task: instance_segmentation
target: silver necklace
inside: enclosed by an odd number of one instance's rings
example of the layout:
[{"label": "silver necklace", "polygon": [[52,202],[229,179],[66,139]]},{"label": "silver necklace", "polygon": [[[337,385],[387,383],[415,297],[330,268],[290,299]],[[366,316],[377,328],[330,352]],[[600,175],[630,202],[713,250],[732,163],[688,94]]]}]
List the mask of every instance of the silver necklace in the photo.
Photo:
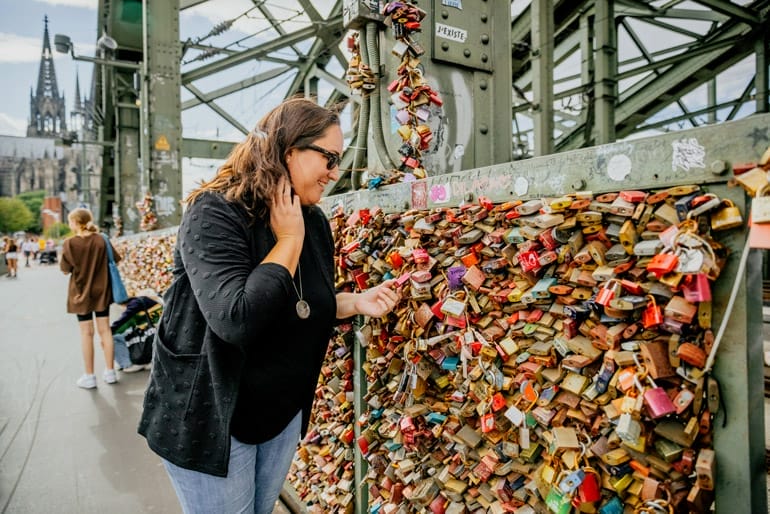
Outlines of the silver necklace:
[{"label": "silver necklace", "polygon": [[299,261],[297,264],[297,274],[299,278],[299,290],[293,280],[292,278],[292,284],[296,293],[298,297],[298,300],[295,305],[296,313],[300,319],[307,319],[310,315],[310,307],[307,301],[303,300],[303,293],[301,271],[301,267]]},{"label": "silver necklace", "polygon": [[[303,292],[301,272],[301,266],[298,259],[297,268],[297,274],[299,278],[299,289],[297,289],[293,276],[291,282],[296,294],[297,294],[298,300],[295,305],[295,309],[297,314],[300,319],[307,319],[310,315],[310,307],[307,301],[303,300]],[[274,239],[277,243],[277,237],[271,227],[271,233]]]}]

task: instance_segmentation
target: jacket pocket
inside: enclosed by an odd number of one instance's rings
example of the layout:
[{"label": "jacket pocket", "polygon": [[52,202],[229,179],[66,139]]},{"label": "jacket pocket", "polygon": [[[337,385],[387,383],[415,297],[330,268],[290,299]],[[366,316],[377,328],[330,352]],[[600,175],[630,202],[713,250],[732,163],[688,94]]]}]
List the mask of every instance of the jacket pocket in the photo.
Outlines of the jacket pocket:
[{"label": "jacket pocket", "polygon": [[200,383],[206,373],[206,354],[184,354],[176,353],[165,345],[159,332],[155,338],[153,366],[150,382],[147,393],[147,399],[162,409],[163,416],[172,416],[183,421],[187,418],[193,396],[194,391],[200,390]]}]

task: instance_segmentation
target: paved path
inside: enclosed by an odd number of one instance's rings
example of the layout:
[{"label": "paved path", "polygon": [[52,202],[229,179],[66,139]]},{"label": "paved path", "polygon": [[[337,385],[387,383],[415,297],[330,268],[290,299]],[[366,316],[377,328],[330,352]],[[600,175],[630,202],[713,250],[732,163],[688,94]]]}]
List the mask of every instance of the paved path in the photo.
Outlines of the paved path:
[{"label": "paved path", "polygon": [[[109,386],[99,379],[97,390],[78,389],[74,382],[83,373],[77,322],[74,316],[66,313],[66,293],[68,278],[60,272],[57,265],[20,268],[18,280],[0,277],[0,513],[158,513],[177,513],[181,511],[169,481],[158,458],[150,451],[136,431],[147,373],[121,374],[119,384]],[[96,376],[100,378],[104,365],[101,349],[96,348]]]},{"label": "paved path", "polygon": [[[148,372],[119,375],[119,384],[107,385],[100,379],[104,364],[100,347],[96,351],[97,390],[83,390],[75,386],[75,380],[83,373],[77,322],[74,316],[66,313],[66,293],[68,278],[60,272],[57,265],[20,268],[18,280],[0,277],[0,513],[121,514],[153,513],[174,514],[181,512],[172,488],[159,459],[136,432]],[[288,512],[278,506],[276,513]]]}]

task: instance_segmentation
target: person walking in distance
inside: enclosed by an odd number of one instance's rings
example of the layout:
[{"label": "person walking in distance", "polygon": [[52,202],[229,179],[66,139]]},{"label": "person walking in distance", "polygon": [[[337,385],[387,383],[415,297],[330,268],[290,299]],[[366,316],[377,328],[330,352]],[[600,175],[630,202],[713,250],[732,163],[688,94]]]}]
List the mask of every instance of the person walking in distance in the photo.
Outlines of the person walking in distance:
[{"label": "person walking in distance", "polygon": [[[94,322],[98,332],[105,361],[103,380],[110,385],[118,382],[114,366],[114,350],[113,339],[109,321],[109,307],[112,302],[112,293],[109,281],[107,248],[105,238],[100,236],[89,209],[77,208],[69,214],[68,219],[73,235],[64,241],[60,265],[60,269],[66,274],[70,274],[67,302],[67,312],[76,314],[79,324],[81,339],[81,346],[85,372],[76,382],[79,387],[89,389],[96,388],[96,378],[94,372]],[[117,263],[121,257],[113,247],[112,252]]]},{"label": "person walking in distance", "polygon": [[18,260],[19,248],[17,242],[13,237],[9,237],[6,242],[5,250],[5,254],[8,270],[8,278],[17,278],[18,268]]},{"label": "person walking in distance", "polygon": [[334,288],[334,246],[329,223],[317,204],[329,183],[338,179],[343,138],[338,115],[308,99],[289,99],[270,111],[231,153],[214,178],[188,195],[174,253],[174,281],[164,296],[165,303],[155,341],[153,363],[139,427],[150,448],[162,458],[185,514],[238,513],[271,514],[301,436],[307,429],[317,381],[335,321],[358,314],[380,317],[392,310],[400,296],[391,279],[360,293],[337,293]]}]

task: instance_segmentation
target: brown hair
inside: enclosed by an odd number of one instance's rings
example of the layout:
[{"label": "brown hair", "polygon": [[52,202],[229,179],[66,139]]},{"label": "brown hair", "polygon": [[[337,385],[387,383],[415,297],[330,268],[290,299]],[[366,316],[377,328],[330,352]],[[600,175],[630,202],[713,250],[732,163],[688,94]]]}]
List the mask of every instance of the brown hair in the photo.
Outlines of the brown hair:
[{"label": "brown hair", "polygon": [[68,219],[76,224],[81,230],[85,230],[91,232],[98,232],[98,227],[93,222],[93,216],[89,209],[83,208],[77,208],[69,213]]},{"label": "brown hair", "polygon": [[236,145],[213,179],[207,182],[202,182],[200,186],[189,194],[185,200],[188,204],[193,202],[203,193],[209,191],[222,193],[228,201],[240,203],[252,217],[265,215],[269,207],[272,193],[277,186],[281,177],[289,174],[285,159],[288,152],[293,148],[301,148],[320,138],[329,127],[340,123],[337,113],[319,105],[311,100],[303,98],[293,98],[283,102],[264,116],[244,141]]}]

